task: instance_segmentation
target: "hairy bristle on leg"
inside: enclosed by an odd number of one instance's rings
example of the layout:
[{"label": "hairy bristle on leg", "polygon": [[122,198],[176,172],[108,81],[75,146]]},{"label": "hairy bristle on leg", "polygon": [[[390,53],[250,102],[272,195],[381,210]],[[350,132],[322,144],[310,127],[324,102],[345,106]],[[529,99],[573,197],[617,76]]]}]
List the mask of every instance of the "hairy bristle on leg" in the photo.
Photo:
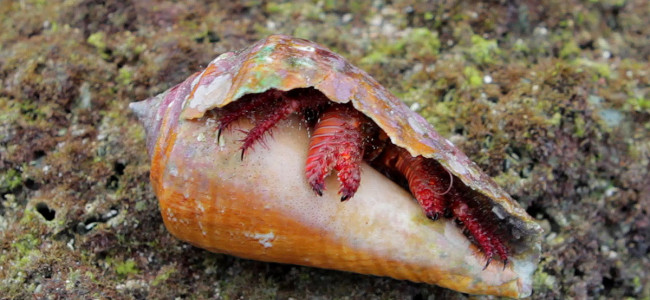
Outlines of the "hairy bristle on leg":
[{"label": "hairy bristle on leg", "polygon": [[[487,259],[487,263],[483,269],[487,268],[495,253],[495,241],[499,240],[484,226],[480,223],[471,207],[459,199],[457,195],[453,195],[451,203],[451,210],[458,221],[462,222],[464,227],[475,240],[483,252]],[[497,244],[504,246],[499,241]],[[504,261],[508,258],[502,258]]]},{"label": "hairy bristle on leg", "polygon": [[223,113],[219,120],[217,139],[220,138],[222,132],[228,129],[232,124],[232,123],[245,116],[253,112],[257,108],[261,106],[263,107],[265,103],[270,103],[281,97],[281,92],[276,90],[273,90],[260,94],[247,95],[243,96],[251,99],[242,99],[242,101],[238,101],[224,108]]},{"label": "hairy bristle on leg", "polygon": [[241,157],[243,159],[245,152],[257,142],[258,142],[263,138],[264,134],[268,133],[277,123],[285,119],[293,113],[299,111],[301,104],[299,100],[289,99],[281,99],[277,105],[269,104],[264,111],[265,119],[255,123],[254,127],[248,131],[246,136],[242,141],[242,145],[240,149],[242,150]]}]

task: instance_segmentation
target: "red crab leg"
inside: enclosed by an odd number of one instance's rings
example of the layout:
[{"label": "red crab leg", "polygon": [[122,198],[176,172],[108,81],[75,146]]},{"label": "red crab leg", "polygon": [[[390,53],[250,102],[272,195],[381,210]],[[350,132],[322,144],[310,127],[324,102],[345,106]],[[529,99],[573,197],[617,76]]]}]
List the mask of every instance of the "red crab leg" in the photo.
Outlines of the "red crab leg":
[{"label": "red crab leg", "polygon": [[324,187],[324,179],[334,168],[337,172],[341,186],[339,191],[341,195],[341,202],[353,197],[359,186],[360,178],[360,164],[364,154],[363,136],[361,132],[364,120],[360,113],[347,106],[331,106],[323,113],[315,127],[310,140],[310,145],[305,169],[306,177],[313,190],[320,196]]},{"label": "red crab leg", "polygon": [[428,217],[435,220],[443,215],[448,205],[452,215],[463,224],[468,233],[472,236],[487,258],[486,268],[496,253],[503,260],[505,268],[508,255],[506,246],[489,227],[487,227],[479,220],[477,212],[464,202],[462,197],[452,179],[446,179],[448,174],[444,174],[444,169],[436,162],[421,156],[413,157],[405,149],[394,146],[387,148],[380,158],[382,163],[390,169],[396,170],[405,177],[412,193],[418,201]]},{"label": "red crab leg", "polygon": [[403,175],[406,179],[411,192],[424,210],[427,217],[436,220],[444,214],[447,202],[444,196],[449,190],[451,183],[446,178],[447,174],[440,172],[443,168],[433,165],[438,163],[420,156],[413,157],[405,149],[395,146],[391,146],[386,148],[381,158],[386,167],[396,170]]},{"label": "red crab leg", "polygon": [[507,248],[499,238],[488,228],[482,225],[480,221],[476,218],[476,214],[472,208],[462,201],[456,192],[454,190],[450,207],[454,216],[462,223],[469,233],[474,238],[481,248],[487,258],[486,269],[491,261],[494,254],[497,253],[504,263],[504,269],[508,260]]},{"label": "red crab leg", "polygon": [[268,104],[262,107],[263,114],[266,118],[256,123],[252,129],[248,131],[246,136],[242,141],[243,143],[241,147],[242,152],[240,157],[243,159],[245,152],[257,142],[279,122],[285,119],[291,114],[300,110],[301,106],[301,101],[282,97],[281,101],[267,102]]},{"label": "red crab leg", "polygon": [[247,95],[235,102],[230,104],[223,108],[223,112],[219,120],[218,131],[218,136],[234,122],[242,117],[256,112],[261,120],[255,123],[253,128],[246,133],[246,137],[242,140],[241,153],[242,160],[246,151],[263,138],[266,133],[270,131],[277,123],[286,118],[293,113],[308,109],[318,110],[330,101],[320,93],[316,93],[311,89],[298,89],[288,92],[272,89],[263,93]]},{"label": "red crab leg", "polygon": [[223,115],[219,118],[218,133],[218,138],[220,137],[221,133],[229,127],[234,122],[240,118],[254,111],[254,109],[281,97],[281,92],[274,90],[266,93],[244,96],[252,99],[242,99],[225,107]]}]

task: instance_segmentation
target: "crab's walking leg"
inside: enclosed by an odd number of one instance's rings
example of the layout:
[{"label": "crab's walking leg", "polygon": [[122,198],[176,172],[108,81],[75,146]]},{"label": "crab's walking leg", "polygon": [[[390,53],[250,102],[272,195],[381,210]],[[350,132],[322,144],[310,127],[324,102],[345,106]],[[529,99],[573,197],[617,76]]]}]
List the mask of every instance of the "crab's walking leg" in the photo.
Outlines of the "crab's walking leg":
[{"label": "crab's walking leg", "polygon": [[340,191],[342,202],[353,196],[359,187],[360,177],[360,164],[364,154],[364,147],[362,133],[362,126],[365,121],[359,112],[347,106],[330,106],[322,115],[315,127],[311,138],[305,171],[308,182],[317,194],[322,195],[325,177],[334,169],[338,172],[338,178],[341,183]]},{"label": "crab's walking leg", "polygon": [[268,102],[261,109],[265,118],[265,119],[255,123],[254,127],[248,131],[246,136],[242,141],[243,143],[241,147],[242,152],[241,154],[242,160],[246,151],[257,142],[261,140],[265,133],[269,132],[277,123],[285,119],[294,112],[298,112],[301,108],[301,101],[294,99],[282,97],[278,101]]},{"label": "crab's walking leg", "polygon": [[398,172],[404,176],[408,183],[409,189],[424,210],[427,217],[436,220],[443,215],[447,204],[446,198],[444,196],[449,190],[451,182],[445,179],[448,174],[440,171],[445,171],[440,166],[436,166],[437,162],[425,158],[421,156],[413,157],[405,149],[395,146],[389,146],[384,152],[380,158],[385,166]]},{"label": "crab's walking leg", "polygon": [[240,118],[251,113],[257,108],[264,105],[265,103],[269,103],[281,97],[281,91],[273,90],[266,93],[243,96],[252,99],[241,99],[238,101],[229,105],[224,108],[224,114],[219,118],[218,133],[218,137],[220,137],[222,132],[227,129],[234,122]]},{"label": "crab's walking leg", "polygon": [[479,217],[480,213],[465,202],[461,193],[463,189],[459,184],[453,182],[453,178],[439,163],[421,156],[413,157],[405,149],[395,146],[389,146],[382,154],[379,161],[390,170],[395,170],[405,178],[412,193],[426,213],[428,217],[435,220],[448,212],[464,225],[465,230],[472,236],[487,258],[486,268],[496,253],[506,265],[508,256],[507,248],[500,238],[494,233],[491,227],[487,226]]},{"label": "crab's walking leg", "polygon": [[508,255],[506,247],[500,239],[487,227],[486,227],[477,219],[476,214],[472,208],[462,201],[456,192],[454,190],[452,197],[450,207],[454,216],[461,222],[462,222],[465,228],[478,244],[487,258],[486,269],[491,261],[494,254],[498,255],[504,263],[504,269],[507,262]]}]

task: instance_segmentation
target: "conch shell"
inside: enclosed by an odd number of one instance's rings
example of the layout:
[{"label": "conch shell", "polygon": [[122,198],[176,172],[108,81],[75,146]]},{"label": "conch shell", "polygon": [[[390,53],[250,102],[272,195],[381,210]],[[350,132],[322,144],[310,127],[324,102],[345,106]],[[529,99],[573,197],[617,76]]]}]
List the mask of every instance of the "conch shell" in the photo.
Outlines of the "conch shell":
[{"label": "conch shell", "polygon": [[[250,259],[334,269],[434,284],[467,293],[520,297],[531,295],[532,276],[539,258],[541,228],[511,198],[449,141],[442,137],[425,121],[364,72],[351,65],[340,56],[313,42],[281,35],[273,35],[241,51],[222,54],[210,63],[206,69],[160,95],[130,105],[147,130],[147,146],[151,159],[151,180],[166,227],[175,236],[200,248]],[[507,265],[492,263],[485,269],[485,258],[452,220],[428,220],[410,193],[364,162],[360,186],[354,198],[341,203],[334,189],[326,190],[320,198],[305,184],[304,165],[309,143],[308,128],[296,117],[279,124],[264,146],[249,152],[242,161],[238,142],[244,135],[237,131],[217,137],[218,109],[251,93],[259,93],[272,89],[284,91],[313,87],[335,102],[351,103],[380,127],[395,145],[405,148],[412,154],[435,159],[469,187],[488,197],[493,211],[510,233],[511,256]],[[252,126],[248,121],[240,121],[239,128],[246,130]],[[330,176],[327,183],[336,186],[335,178]]]}]

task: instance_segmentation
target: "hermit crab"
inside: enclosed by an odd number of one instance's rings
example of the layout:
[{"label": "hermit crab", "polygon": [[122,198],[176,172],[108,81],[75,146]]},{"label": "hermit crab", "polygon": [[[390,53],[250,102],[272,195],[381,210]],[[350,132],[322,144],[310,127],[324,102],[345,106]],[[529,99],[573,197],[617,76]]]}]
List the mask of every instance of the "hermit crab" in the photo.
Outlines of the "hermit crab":
[{"label": "hermit crab", "polygon": [[456,147],[436,132],[422,117],[415,113],[367,74],[321,45],[305,40],[282,35],[272,35],[241,51],[224,53],[212,61],[208,66],[162,94],[130,105],[146,129],[146,141],[151,160],[151,182],[157,196],[165,225],[174,236],[207,250],[260,260],[335,269],[430,283],[468,293],[519,297],[531,295],[532,276],[539,258],[541,229],[530,216]]}]

